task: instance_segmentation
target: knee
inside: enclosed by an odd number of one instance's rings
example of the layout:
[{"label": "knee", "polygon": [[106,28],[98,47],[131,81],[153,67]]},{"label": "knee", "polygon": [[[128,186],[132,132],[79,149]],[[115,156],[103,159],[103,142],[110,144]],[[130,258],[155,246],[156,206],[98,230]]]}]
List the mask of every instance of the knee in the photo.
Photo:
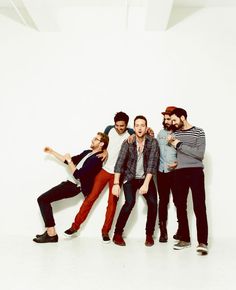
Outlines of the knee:
[{"label": "knee", "polygon": [[126,201],[124,205],[124,207],[127,211],[131,211],[135,204],[135,200],[128,200],[130,201]]},{"label": "knee", "polygon": [[42,204],[44,199],[42,195],[38,197],[37,200],[37,201],[39,205]]}]

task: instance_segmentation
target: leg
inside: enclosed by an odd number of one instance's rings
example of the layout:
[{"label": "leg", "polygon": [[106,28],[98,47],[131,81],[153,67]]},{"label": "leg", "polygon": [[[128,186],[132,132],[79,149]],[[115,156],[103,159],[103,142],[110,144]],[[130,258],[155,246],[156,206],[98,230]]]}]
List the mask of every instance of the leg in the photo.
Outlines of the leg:
[{"label": "leg", "polygon": [[112,189],[114,181],[114,174],[110,174],[109,183],[109,194],[108,203],[106,211],[105,220],[102,230],[102,234],[107,236],[111,228],[115,213],[117,204],[118,198],[112,194]]},{"label": "leg", "polygon": [[66,198],[72,197],[80,193],[80,188],[79,188],[73,183],[69,181],[66,181],[56,186],[50,190],[43,194],[38,198],[38,202],[40,207],[41,213],[45,223],[45,226],[47,229],[45,233],[41,235],[36,235],[36,238],[33,239],[34,242],[39,243],[53,243],[58,242],[58,237],[56,233],[55,226],[51,204],[52,202]]},{"label": "leg", "polygon": [[44,219],[45,227],[49,228],[55,226],[55,222],[53,216],[53,214],[51,204],[52,202],[71,197],[75,196],[80,193],[80,188],[79,188],[73,183],[69,181],[66,181],[54,187],[45,193],[40,196],[39,196],[37,200],[40,208],[43,219]]},{"label": "leg", "polygon": [[125,183],[123,186],[125,197],[125,202],[121,209],[116,223],[115,234],[122,235],[124,228],[131,212],[135,204],[136,192],[138,187],[134,180],[133,180]]},{"label": "leg", "polygon": [[162,242],[167,242],[168,238],[167,230],[166,227],[168,212],[168,208],[170,192],[171,180],[171,172],[169,173],[158,172],[157,177],[157,182],[159,197],[159,220],[160,232],[160,236],[159,241]]},{"label": "leg", "polygon": [[159,198],[159,223],[162,222],[166,223],[168,214],[167,213],[169,201],[170,190],[169,173],[166,173],[158,172],[157,177],[157,182]]},{"label": "leg", "polygon": [[[169,175],[170,178],[169,179],[171,192],[172,194],[173,202],[176,208],[176,212],[177,210],[178,193],[179,192],[176,192],[175,176],[175,172],[170,172]],[[176,232],[173,236],[173,238],[177,240],[181,240],[179,225],[178,217],[177,219],[178,227]],[[177,215],[177,212],[176,213]]]},{"label": "leg", "polygon": [[188,170],[180,169],[182,170],[177,170],[174,172],[175,190],[176,200],[175,198],[177,210],[177,216],[179,224],[179,228],[181,239],[182,241],[186,242],[190,242],[189,228],[188,224],[187,209],[187,200],[189,188],[189,179]]},{"label": "leg", "polygon": [[77,214],[73,223],[71,227],[74,231],[77,231],[80,227],[80,226],[84,221],[87,217],[94,203],[97,199],[105,186],[109,179],[107,178],[109,177],[108,173],[104,170],[102,169],[98,174],[95,179],[93,187],[91,193],[87,196],[79,210],[78,214]]},{"label": "leg", "polygon": [[148,236],[152,236],[154,232],[155,228],[157,213],[157,193],[155,185],[153,179],[150,181],[149,188],[147,194],[145,194],[143,195],[146,200],[148,208],[147,216],[146,229],[146,235]]},{"label": "leg", "polygon": [[208,227],[206,210],[205,199],[204,173],[203,171],[200,167],[199,169],[193,169],[192,171],[191,180],[191,184],[190,186],[192,191],[193,205],[196,218],[197,230],[197,235],[199,244],[203,243],[203,244],[207,245],[208,237]]}]

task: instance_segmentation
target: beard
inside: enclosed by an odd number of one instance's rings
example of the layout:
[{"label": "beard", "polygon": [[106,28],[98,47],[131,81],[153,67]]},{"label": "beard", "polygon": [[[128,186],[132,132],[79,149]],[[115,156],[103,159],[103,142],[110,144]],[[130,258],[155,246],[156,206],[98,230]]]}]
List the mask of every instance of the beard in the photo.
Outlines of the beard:
[{"label": "beard", "polygon": [[183,128],[184,124],[180,119],[180,123],[177,125],[176,130],[181,130]]},{"label": "beard", "polygon": [[168,131],[172,131],[173,132],[177,130],[177,128],[173,125],[171,125],[165,124],[164,120],[162,123],[164,129]]}]

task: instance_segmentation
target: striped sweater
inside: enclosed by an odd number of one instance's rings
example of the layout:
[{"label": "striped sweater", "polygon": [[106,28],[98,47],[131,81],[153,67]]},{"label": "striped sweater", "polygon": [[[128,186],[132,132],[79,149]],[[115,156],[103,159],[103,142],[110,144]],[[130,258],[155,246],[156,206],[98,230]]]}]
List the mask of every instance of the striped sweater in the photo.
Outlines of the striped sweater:
[{"label": "striped sweater", "polygon": [[205,135],[204,131],[200,128],[193,126],[193,127],[187,130],[179,130],[174,133],[174,136],[182,142],[178,143],[176,148],[177,152],[177,162],[178,164],[176,169],[187,168],[199,167],[203,168],[204,167],[202,161],[204,157],[205,147],[206,146]]}]

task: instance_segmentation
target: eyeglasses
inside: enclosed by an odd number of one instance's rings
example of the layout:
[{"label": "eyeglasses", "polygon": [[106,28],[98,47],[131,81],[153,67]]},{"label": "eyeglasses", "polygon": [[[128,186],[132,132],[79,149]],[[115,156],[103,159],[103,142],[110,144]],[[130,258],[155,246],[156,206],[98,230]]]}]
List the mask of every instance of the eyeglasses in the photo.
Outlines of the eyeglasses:
[{"label": "eyeglasses", "polygon": [[101,140],[96,137],[94,137],[93,140],[101,142]]}]

